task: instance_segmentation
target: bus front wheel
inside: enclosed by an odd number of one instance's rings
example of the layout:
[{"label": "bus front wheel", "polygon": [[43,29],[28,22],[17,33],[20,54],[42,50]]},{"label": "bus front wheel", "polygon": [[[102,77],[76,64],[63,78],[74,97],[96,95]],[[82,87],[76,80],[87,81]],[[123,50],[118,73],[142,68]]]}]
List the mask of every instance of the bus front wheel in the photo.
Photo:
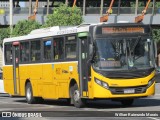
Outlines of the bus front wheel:
[{"label": "bus front wheel", "polygon": [[131,106],[133,104],[134,100],[135,99],[123,99],[125,100],[121,100],[121,104],[124,106]]},{"label": "bus front wheel", "polygon": [[33,97],[33,93],[31,83],[27,83],[26,88],[26,92],[25,90],[26,94],[26,100],[28,104],[32,104],[35,103],[35,98]]},{"label": "bus front wheel", "polygon": [[78,86],[76,83],[73,87],[72,85],[71,91],[72,89],[71,94],[72,92],[72,97],[73,103],[75,107],[80,108],[85,106],[85,100],[80,97],[80,92],[78,88]]}]

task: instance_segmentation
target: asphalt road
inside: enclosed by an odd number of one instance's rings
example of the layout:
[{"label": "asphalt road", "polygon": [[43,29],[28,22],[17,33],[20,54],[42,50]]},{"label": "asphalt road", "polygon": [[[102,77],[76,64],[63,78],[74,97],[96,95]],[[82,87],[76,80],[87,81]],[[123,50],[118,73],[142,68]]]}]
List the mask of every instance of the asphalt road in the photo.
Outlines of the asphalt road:
[{"label": "asphalt road", "polygon": [[[89,120],[97,119],[104,120],[108,119],[111,120],[120,120],[118,119],[125,120],[160,120],[160,83],[156,83],[156,94],[153,96],[145,98],[136,99],[134,103],[131,107],[123,107],[119,102],[115,102],[107,100],[93,101],[88,101],[87,107],[78,109],[73,106],[66,104],[68,103],[64,100],[57,100],[59,101],[53,100],[47,100],[40,104],[27,104],[25,98],[23,97],[15,97],[11,98],[6,94],[0,94],[0,112],[11,111],[12,116],[15,115],[13,116],[19,115],[16,113],[20,113],[20,115],[24,115],[30,113],[34,113],[38,116],[42,116],[42,118],[38,118],[38,120],[53,120],[51,119],[60,120],[67,120],[65,119],[72,120],[80,120],[84,119]],[[137,114],[142,117],[129,117],[125,115],[132,114],[130,115],[134,116]],[[151,114],[151,116],[146,116],[147,112]],[[23,118],[13,118],[15,119],[22,120]],[[37,118],[32,118],[33,119],[33,120],[37,120]],[[25,117],[26,120],[31,118],[26,118]],[[110,117],[105,117],[107,116],[112,116]],[[4,119],[0,118],[0,120],[2,119],[3,120]],[[145,114],[145,116],[142,115]],[[120,116],[115,116],[118,115]]]}]

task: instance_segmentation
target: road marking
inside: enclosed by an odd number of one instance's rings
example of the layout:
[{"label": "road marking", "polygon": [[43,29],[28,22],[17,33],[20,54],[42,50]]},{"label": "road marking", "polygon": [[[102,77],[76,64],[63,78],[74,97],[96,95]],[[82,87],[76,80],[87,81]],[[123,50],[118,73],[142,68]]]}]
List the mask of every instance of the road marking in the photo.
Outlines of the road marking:
[{"label": "road marking", "polygon": [[[18,104],[25,105],[25,103],[15,102],[8,102],[0,101],[0,103],[11,104]],[[27,104],[30,105],[31,107],[31,104]]]},{"label": "road marking", "polygon": [[2,103],[7,103],[9,102],[0,101]]},{"label": "road marking", "polygon": [[[66,105],[66,106],[59,106],[55,104],[55,105],[51,106],[51,104],[45,104],[45,103],[44,104],[27,104],[27,102],[26,103],[21,103],[21,102],[12,102],[12,101],[8,101],[7,103],[6,101],[0,101],[0,103],[5,103],[5,104],[15,104],[16,105],[16,104],[20,104],[20,105],[26,105],[26,106],[35,106],[36,107],[41,105],[42,106],[55,108],[54,107],[58,107],[58,108],[65,108],[65,107],[70,107]],[[46,102],[47,103],[47,102]],[[1,104],[0,105],[1,105]]]},{"label": "road marking", "polygon": [[159,118],[149,117],[148,116],[149,119],[156,120],[160,120]]},{"label": "road marking", "polygon": [[55,108],[59,109],[63,108],[67,108],[69,106],[58,106],[54,105],[54,106],[42,104],[34,104],[36,105],[31,104],[17,103],[13,102],[15,103],[11,102],[13,103],[9,102],[0,101],[0,103],[9,104],[13,105],[20,104],[25,106],[27,107],[23,107],[21,106],[17,108],[8,108],[10,109],[5,108],[1,108],[0,111],[9,110],[13,110],[11,109],[16,110],[30,109],[41,109],[52,108],[50,109]]},{"label": "road marking", "polygon": [[11,111],[15,109],[16,108],[3,108],[1,109],[0,110],[1,112],[6,111]]}]

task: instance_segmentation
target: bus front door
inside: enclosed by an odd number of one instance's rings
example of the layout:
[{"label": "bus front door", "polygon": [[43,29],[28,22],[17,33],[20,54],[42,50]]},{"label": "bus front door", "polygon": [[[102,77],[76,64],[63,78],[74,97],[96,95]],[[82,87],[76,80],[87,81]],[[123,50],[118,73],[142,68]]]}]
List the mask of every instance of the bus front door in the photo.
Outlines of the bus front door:
[{"label": "bus front door", "polygon": [[87,51],[88,47],[88,41],[87,36],[83,37],[80,37],[78,41],[79,41],[79,51],[78,66],[79,75],[80,85],[80,93],[81,97],[88,97],[88,70],[87,66],[88,66],[87,62],[88,58],[88,51],[87,53],[88,49]]},{"label": "bus front door", "polygon": [[13,44],[13,50],[12,54],[13,58],[12,56],[13,62],[13,77],[14,91],[14,95],[19,95],[20,93],[20,88],[19,73],[19,44],[21,43],[17,42],[13,42],[12,46]]}]

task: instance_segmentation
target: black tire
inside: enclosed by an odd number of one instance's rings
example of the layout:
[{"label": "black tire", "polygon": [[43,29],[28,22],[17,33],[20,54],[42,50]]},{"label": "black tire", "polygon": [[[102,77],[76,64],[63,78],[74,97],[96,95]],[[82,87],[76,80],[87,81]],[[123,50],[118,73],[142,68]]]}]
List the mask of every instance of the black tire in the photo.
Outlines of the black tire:
[{"label": "black tire", "polygon": [[78,86],[76,83],[75,85],[71,87],[71,95],[72,93],[71,98],[75,107],[77,108],[81,108],[85,106],[85,100],[81,98],[80,97],[80,92],[78,88]]},{"label": "black tire", "polygon": [[27,83],[25,92],[26,100],[28,104],[32,104],[35,103],[35,97],[33,97],[33,93],[31,83]]},{"label": "black tire", "polygon": [[135,99],[123,99],[125,100],[121,100],[121,104],[124,106],[131,106],[133,104],[134,100]]}]

